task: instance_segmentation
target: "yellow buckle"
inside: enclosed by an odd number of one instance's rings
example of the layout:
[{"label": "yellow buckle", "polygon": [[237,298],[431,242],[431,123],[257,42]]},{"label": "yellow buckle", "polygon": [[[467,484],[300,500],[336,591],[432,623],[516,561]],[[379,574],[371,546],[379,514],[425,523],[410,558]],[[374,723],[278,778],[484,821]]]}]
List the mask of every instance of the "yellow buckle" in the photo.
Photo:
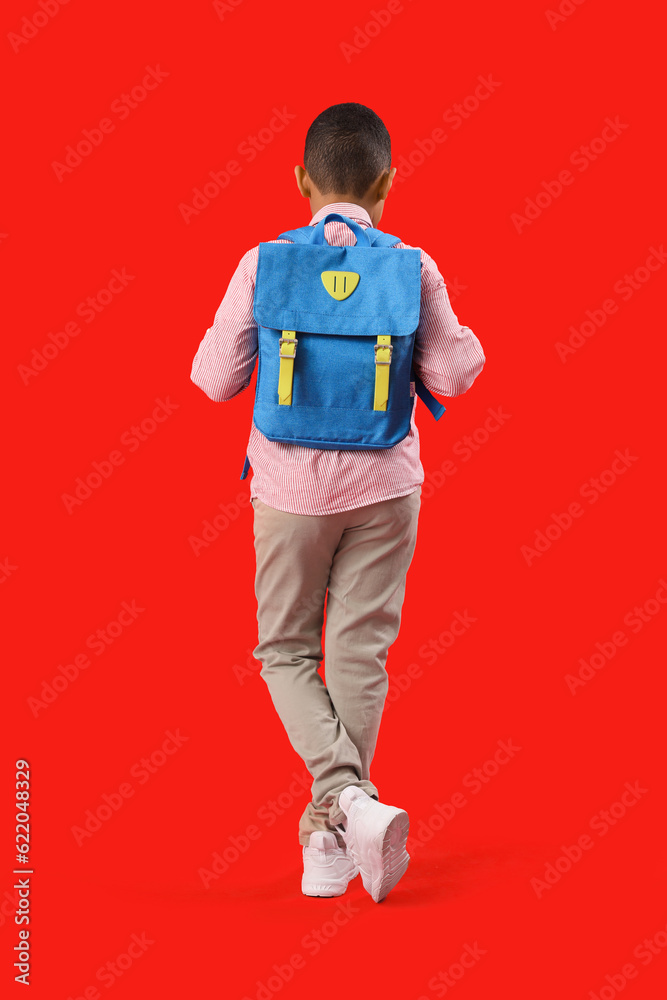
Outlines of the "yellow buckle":
[{"label": "yellow buckle", "polygon": [[[393,345],[388,345],[376,343],[374,346],[375,360],[375,365],[389,365],[391,362],[391,358],[393,351]],[[388,360],[378,360],[377,354],[378,350],[389,350]]]},{"label": "yellow buckle", "polygon": [[[379,335],[374,346],[375,370],[374,410],[386,411],[389,391],[389,371],[393,349],[390,335]],[[383,352],[382,358],[378,359],[378,351]]]},{"label": "yellow buckle", "polygon": [[279,374],[278,387],[279,405],[292,405],[292,391],[294,363],[298,341],[296,337],[296,331],[282,330],[283,335],[279,340]]},{"label": "yellow buckle", "polygon": [[[296,337],[292,338],[287,338],[281,337],[279,340],[279,358],[289,358],[293,359],[296,354],[296,345],[298,344],[298,340]],[[282,345],[285,343],[294,345],[294,352],[285,355],[282,351]]]}]

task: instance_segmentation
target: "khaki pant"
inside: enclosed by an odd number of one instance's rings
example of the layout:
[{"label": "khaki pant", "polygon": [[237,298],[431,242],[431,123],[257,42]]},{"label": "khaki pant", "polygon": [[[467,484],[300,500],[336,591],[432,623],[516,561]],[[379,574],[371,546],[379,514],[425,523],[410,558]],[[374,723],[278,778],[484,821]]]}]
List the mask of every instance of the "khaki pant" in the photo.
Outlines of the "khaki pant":
[{"label": "khaki pant", "polygon": [[[337,798],[345,785],[356,784],[377,799],[379,793],[369,777],[388,685],[385,665],[389,648],[398,636],[408,570],[415,550],[422,486],[410,494],[342,512],[320,516],[286,513],[253,498],[258,632],[259,641],[252,654],[262,663],[261,673],[291,743],[313,777],[312,798],[299,822],[299,842],[308,845],[311,832],[333,830],[341,847],[344,842],[334,826],[345,819]],[[326,595],[325,659],[326,687],[319,670],[323,657],[322,638]]]}]

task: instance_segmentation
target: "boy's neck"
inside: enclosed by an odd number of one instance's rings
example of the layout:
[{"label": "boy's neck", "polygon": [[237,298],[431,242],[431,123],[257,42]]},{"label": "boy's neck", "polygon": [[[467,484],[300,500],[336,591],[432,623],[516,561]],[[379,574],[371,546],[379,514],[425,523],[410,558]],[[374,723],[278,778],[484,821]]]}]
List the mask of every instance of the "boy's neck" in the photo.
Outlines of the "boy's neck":
[{"label": "boy's neck", "polygon": [[375,225],[376,221],[373,217],[373,209],[377,207],[377,202],[373,205],[367,200],[350,195],[343,194],[339,195],[329,195],[317,197],[313,196],[309,199],[311,211],[313,216],[325,206],[340,203],[347,203],[356,205],[364,209],[371,219],[372,224]]}]

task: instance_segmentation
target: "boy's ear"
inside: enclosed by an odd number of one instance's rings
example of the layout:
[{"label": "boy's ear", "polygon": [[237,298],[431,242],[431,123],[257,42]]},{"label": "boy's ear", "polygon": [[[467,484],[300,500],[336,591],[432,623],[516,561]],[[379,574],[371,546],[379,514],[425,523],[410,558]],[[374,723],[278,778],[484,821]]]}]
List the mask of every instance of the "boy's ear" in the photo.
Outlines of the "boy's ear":
[{"label": "boy's ear", "polygon": [[304,167],[300,165],[295,165],[294,170],[298,188],[302,196],[307,198],[311,198],[310,181]]},{"label": "boy's ear", "polygon": [[385,200],[393,182],[393,179],[397,171],[397,167],[392,167],[387,173],[382,176],[381,182],[378,191],[378,196],[380,200]]}]

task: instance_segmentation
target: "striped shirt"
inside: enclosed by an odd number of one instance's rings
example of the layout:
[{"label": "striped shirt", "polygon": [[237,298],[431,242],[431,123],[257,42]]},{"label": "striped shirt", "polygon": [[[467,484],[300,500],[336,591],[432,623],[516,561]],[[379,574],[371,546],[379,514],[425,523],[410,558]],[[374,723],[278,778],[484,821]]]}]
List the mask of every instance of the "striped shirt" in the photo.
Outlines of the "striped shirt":
[{"label": "striped shirt", "polygon": [[[252,422],[247,451],[252,470],[249,494],[271,507],[298,514],[320,515],[339,512],[412,493],[424,480],[415,415],[419,399],[415,396],[409,433],[402,441],[387,449],[351,450],[327,450],[271,441]],[[258,330],[252,313],[259,246],[246,251],[233,274],[213,322],[200,343],[192,365],[191,380],[214,401],[229,401],[249,386],[258,355]],[[470,328],[460,325],[451,305],[445,283],[433,259],[421,249],[421,307],[413,354],[414,370],[428,389],[442,396],[458,396],[469,389],[486,361],[480,342]],[[327,213],[338,212],[366,227],[373,225],[367,210],[354,203],[338,202],[323,206],[311,219],[310,225],[316,225]],[[345,223],[334,220],[327,222],[325,236],[328,243],[339,246],[355,244],[355,235]],[[396,249],[411,246],[400,242]],[[288,240],[272,240],[267,242],[292,242]]]}]

